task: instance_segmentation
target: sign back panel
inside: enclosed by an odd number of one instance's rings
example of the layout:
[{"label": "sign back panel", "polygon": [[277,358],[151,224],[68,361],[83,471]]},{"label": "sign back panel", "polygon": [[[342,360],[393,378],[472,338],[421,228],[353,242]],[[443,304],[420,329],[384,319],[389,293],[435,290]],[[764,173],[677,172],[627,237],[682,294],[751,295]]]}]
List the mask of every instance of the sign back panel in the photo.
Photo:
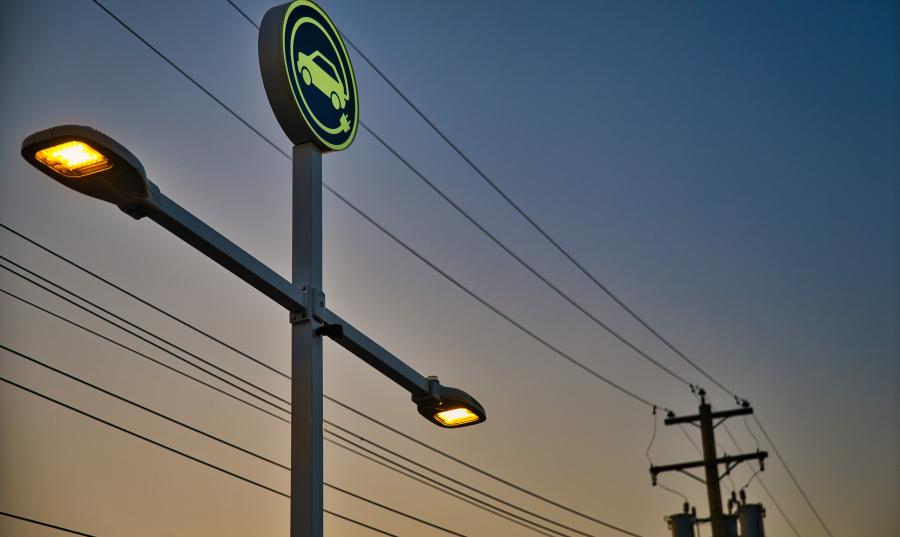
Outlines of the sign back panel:
[{"label": "sign back panel", "polygon": [[268,10],[262,22],[259,35],[259,58],[262,77],[269,102],[282,128],[294,144],[313,142],[325,151],[346,149],[354,139],[358,124],[358,100],[355,77],[346,47],[334,24],[321,8],[310,0],[296,0]]}]

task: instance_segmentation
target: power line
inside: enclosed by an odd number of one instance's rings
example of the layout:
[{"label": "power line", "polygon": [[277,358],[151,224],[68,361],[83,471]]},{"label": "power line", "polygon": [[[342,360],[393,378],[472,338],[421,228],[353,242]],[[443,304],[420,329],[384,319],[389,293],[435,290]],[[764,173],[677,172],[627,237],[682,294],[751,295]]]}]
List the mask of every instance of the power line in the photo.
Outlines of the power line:
[{"label": "power line", "polygon": [[286,423],[291,422],[287,419],[255,404],[180,370],[122,343],[117,341],[63,316],[38,305],[7,290],[0,288],[0,292],[44,313],[69,324],[132,353],[193,381],[210,389]]},{"label": "power line", "polygon": [[[654,463],[651,454],[651,450],[655,442],[657,434],[657,421],[658,423],[657,412],[658,409],[654,408],[652,412],[652,422],[651,437],[645,452],[645,457],[652,469]],[[665,491],[678,496],[686,503],[690,503],[687,496],[681,492],[673,488],[671,488],[659,482],[659,477],[652,485]]]},{"label": "power line", "polygon": [[[32,357],[23,354],[0,343],[0,347],[23,358],[92,388],[143,410],[199,434],[283,469],[290,470],[289,466],[283,464],[229,442],[171,417],[158,412],[124,397],[53,367]],[[333,422],[325,420],[331,425],[348,432],[360,438],[365,438],[348,430]],[[368,441],[374,445],[386,450],[386,448],[374,442]],[[526,520],[525,522],[534,523]]]},{"label": "power line", "polygon": [[[131,404],[169,421],[178,424],[195,432],[265,461],[284,469],[290,469],[287,466],[250,451],[184,423],[156,412],[149,408],[110,392],[81,379],[77,378],[46,364],[16,351],[0,343],[0,348],[4,349],[70,378],[87,385],[109,395]],[[204,383],[195,377],[181,372],[155,360],[129,347],[119,343],[65,318],[0,288],[0,291],[12,297],[37,309],[80,328],[154,362],[181,374],[194,381],[202,383],[208,387],[216,388]],[[360,438],[365,438],[348,430],[333,422],[325,420],[331,425],[347,431]],[[383,449],[388,450],[379,444],[368,440],[371,444]],[[338,401],[327,396],[330,400]],[[226,392],[221,392],[230,395]]]},{"label": "power line", "polygon": [[[801,535],[793,522],[767,487],[761,475],[756,475],[762,470],[762,466],[758,465],[754,475],[768,497],[774,505],[793,532],[797,537],[801,537]],[[738,441],[726,423],[722,423],[727,434],[739,452],[742,452],[743,450]]]},{"label": "power line", "polygon": [[[100,3],[94,0],[94,2],[142,42],[189,80],[221,106],[243,123],[255,133],[262,138],[286,158],[290,158],[284,151],[254,128],[247,122],[200,84],[186,73],[132,29],[123,21],[114,15]],[[561,354],[558,350],[550,346],[552,351],[553,350],[565,358],[602,380],[613,387],[620,390],[646,404],[651,404],[648,400],[641,398],[632,392],[626,390],[578,362],[569,356]],[[534,334],[524,329],[526,334],[530,335],[545,345],[549,345]],[[326,188],[334,194],[338,194],[326,184]],[[520,330],[525,328],[513,322]],[[498,310],[494,309],[495,313],[501,314]],[[346,198],[340,198],[347,203]],[[372,222],[375,222],[369,218],[366,218]],[[358,208],[353,208],[359,212]],[[512,323],[511,319],[506,319]],[[278,372],[279,374],[284,375],[283,373]],[[403,246],[406,244],[399,243]],[[472,293],[473,296],[478,297]]]},{"label": "power line", "polygon": [[[577,366],[608,385],[624,393],[648,406],[654,406],[652,402],[639,396],[614,382],[550,344],[520,324],[516,322],[473,292],[452,278],[445,272],[438,270],[436,266],[397,237],[389,232],[382,226],[342,196],[328,184],[324,183],[322,187],[337,197],[411,253],[433,268],[458,287],[519,329],[571,363]],[[234,111],[193,78],[188,75],[171,60],[148,42],[126,23],[114,15],[97,0],[92,0],[129,32],[136,37],[162,59],[172,66],[188,80],[219,104],[223,109],[249,128],[286,158],[290,160],[291,156],[262,134]]]},{"label": "power line", "polygon": [[[396,158],[400,161],[428,186],[487,237],[536,277],[591,320],[609,333],[622,343],[674,378],[686,385],[691,386],[690,382],[662,364],[607,325],[545,277],[482,225],[423,174],[363,121],[360,119],[360,125]],[[342,33],[345,41],[360,54],[371,67],[437,132],[443,137],[443,135],[413,103],[408,100],[393,83]],[[259,26],[242,10],[231,0],[225,0],[252,25],[259,31]]]},{"label": "power line", "polygon": [[[26,276],[4,265],[0,265],[1,268],[61,299],[73,305],[99,319],[158,349],[224,383],[229,385],[258,400],[286,413],[291,413],[288,409],[283,408],[236,384],[182,357],[168,349],[159,345],[113,321],[62,295]],[[266,390],[247,381],[242,380],[247,384],[263,392],[268,393]],[[83,300],[80,296],[68,290],[67,292]],[[218,370],[226,371],[217,366],[213,366]],[[231,377],[240,378],[228,372]],[[210,364],[210,362],[200,359],[204,363]]]},{"label": "power line", "polygon": [[[328,420],[325,420],[327,424],[338,429],[343,432],[371,445],[375,446],[397,458],[415,466],[439,476],[444,479],[488,498],[503,505],[527,514],[542,521],[554,524],[571,532],[588,537],[592,537],[591,534],[586,533],[575,528],[568,526],[518,506],[486,492],[478,488],[467,484],[450,476],[418,462],[384,446],[371,441],[365,437]],[[371,453],[368,449],[346,438],[340,438],[344,441],[359,449],[363,449]],[[555,530],[549,529],[559,535],[561,534]],[[635,534],[628,532],[627,534],[637,537]],[[338,434],[331,431],[332,435],[339,436]]]},{"label": "power line", "polygon": [[[242,481],[282,497],[290,499],[290,495],[259,482],[226,469],[143,435],[82,410],[1,376],[1,381],[70,410],[76,413],[134,437],[178,455],[199,464],[218,471],[228,476]],[[338,486],[328,483],[324,483],[325,486],[349,496],[395,514],[459,537],[466,537],[465,535],[381,503]]]},{"label": "power line", "polygon": [[[472,168],[545,238],[596,285],[643,326],[686,362],[721,389],[739,401],[740,397],[713,377],[665,338],[612,292],[545,231],[479,168],[428,119],[354,44],[348,38],[347,41],[384,79]],[[92,1],[176,70],[286,158],[291,159],[288,154],[225,104],[147,41],[134,30],[110,11],[97,0]],[[650,402],[635,395],[571,358],[562,354],[551,346],[552,350],[611,386],[651,406]],[[784,467],[825,530],[832,535],[805,492],[787,466]],[[251,19],[230,0],[226,0],[245,18],[258,29]],[[325,188],[346,203],[350,203],[327,184]],[[353,208],[373,224],[376,222],[354,206]],[[394,236],[390,237],[412,252],[415,252]],[[539,339],[520,325],[515,325],[534,338]],[[777,449],[769,437],[769,441],[776,453]],[[501,314],[498,310],[491,308],[496,313]],[[387,230],[378,226],[383,232]]]},{"label": "power line", "polygon": [[[665,338],[631,308],[579,262],[530,216],[494,181],[463,152],[446,134],[388,78],[381,69],[376,66],[346,35],[342,33],[344,39],[397,95],[461,158],[502,198],[540,234],[599,288],[630,315],[680,357],[717,386],[730,395],[737,398],[736,394],[724,386]],[[229,0],[230,4],[235,5]]]},{"label": "power line", "polygon": [[[601,320],[553,283],[488,230],[414,166],[361,119],[359,124],[396,158],[483,234],[537,278],[592,321],[610,334],[623,344],[677,380],[688,386],[693,386],[690,382],[645,352]],[[342,195],[332,192],[339,198],[373,224],[396,241],[401,242],[350,203]],[[231,0],[225,0],[233,7],[246,19],[258,29],[257,25],[241,10]],[[347,40],[350,45],[362,55],[358,48]],[[427,263],[422,257],[406,247],[415,255]],[[453,280],[441,271],[446,278]]]},{"label": "power line", "polygon": [[[335,446],[352,453],[373,463],[391,470],[403,476],[433,489],[504,519],[548,537],[553,536],[525,522],[530,522],[504,510],[480,501],[471,496],[457,490],[393,461],[385,462],[362,451],[346,445],[326,435],[324,440]],[[325,432],[329,435],[334,435],[337,439],[341,437],[326,429]]]},{"label": "power line", "polygon": [[0,227],[49,254],[91,276],[101,282],[111,287],[172,320],[198,333],[253,362],[289,380],[289,375],[236,348],[222,340],[190,323],[176,316],[107,279],[51,249],[1,222]]},{"label": "power line", "polygon": [[47,527],[71,534],[87,537],[94,537],[92,535],[60,526],[26,517],[6,512],[0,512],[0,515],[42,526]]},{"label": "power line", "polygon": [[555,507],[605,527],[624,534],[633,536],[637,534],[567,506],[496,475],[467,462],[444,451],[436,448],[426,443],[356,409],[332,397],[325,395],[326,399],[359,416],[399,436],[443,457],[516,490]]},{"label": "power line", "polygon": [[833,537],[833,534],[817,510],[793,473],[779,450],[772,441],[769,435],[758,418],[754,416],[754,420],[758,427],[773,450],[790,478],[801,494],[807,504],[817,519],[820,524],[829,536]]},{"label": "power line", "polygon": [[603,375],[560,349],[535,333],[487,301],[451,276],[397,237],[344,197],[331,189],[332,193],[371,224],[376,227],[415,257],[488,309],[551,351],[611,387],[649,407],[655,406],[668,409],[641,396]]},{"label": "power line", "polygon": [[[213,434],[207,432],[106,389],[79,377],[61,370],[33,357],[20,352],[0,343],[0,347],[10,353],[30,362],[88,387],[120,401],[140,409],[148,413],[200,435],[284,470],[290,471],[290,466],[279,462],[248,449],[242,447]],[[511,518],[501,515],[489,509],[485,509],[483,502],[470,501],[460,498],[475,506],[529,528],[531,527]],[[443,489],[426,483],[440,491],[447,492]],[[335,436],[343,440],[341,436],[336,433],[330,432]],[[332,424],[343,430],[347,430],[338,425]],[[379,461],[372,459],[372,461],[385,465]],[[464,493],[454,492],[472,498]],[[430,479],[426,476],[418,474],[425,479]],[[507,513],[513,517],[520,518],[513,514]],[[423,480],[407,476],[418,481]],[[527,524],[532,522],[523,519]],[[415,471],[404,468],[409,471],[415,473]],[[392,461],[392,464],[401,465]]]},{"label": "power line", "polygon": [[[66,288],[0,254],[1,259],[36,278],[54,287],[75,297],[85,303],[145,334],[176,349],[181,352],[225,374],[234,379],[242,382],[270,396],[277,400],[289,405],[291,401],[259,386],[249,382],[242,377],[231,372],[217,365],[158,335],[145,329],[138,325],[114,313],[82,296],[77,294]],[[270,404],[268,401],[262,400]]]},{"label": "power line", "polygon": [[[227,4],[228,3],[253,26],[259,31],[259,25],[250,17],[235,3],[231,0],[226,0]],[[345,39],[346,41],[346,36]]]},{"label": "power line", "polygon": [[596,324],[627,347],[666,373],[687,386],[693,386],[693,384],[654,358],[602,321],[554,284],[489,231],[433,183],[381,137],[362,121],[359,122],[362,127],[420,179],[474,226],[511,257],[557,294]]},{"label": "power line", "polygon": [[76,413],[134,437],[186,458],[192,461],[225,474],[231,477],[286,498],[290,498],[290,496],[276,489],[249,478],[228,470],[209,462],[135,432],[58,400],[10,380],[4,377],[0,377],[1,381],[70,410]]},{"label": "power line", "polygon": [[374,532],[390,537],[399,537],[397,534],[391,533],[368,524],[341,514],[332,511],[328,509],[323,509],[323,512],[330,515],[343,520],[367,529]]},{"label": "power line", "polygon": [[325,482],[325,486],[354,498],[376,506],[382,509],[404,517],[410,519],[452,535],[459,537],[467,537],[466,535],[446,528],[437,524],[430,522],[426,520],[385,505],[332,484]]},{"label": "power line", "polygon": [[[611,529],[633,535],[628,531],[594,517],[587,515],[499,477],[478,467],[451,456],[428,445],[376,419],[366,415],[347,404],[326,394],[325,398],[367,419],[396,434],[495,480],[499,482],[551,505]],[[77,323],[0,288],[4,293],[47,314],[64,321],[116,345],[206,386],[288,423],[288,419],[282,418],[206,383],[188,374],[182,372]],[[145,304],[149,304],[147,301],[94,272],[27,236],[1,223],[0,226],[33,245],[100,281]],[[157,306],[151,306],[156,310],[216,342],[221,341],[184,320]],[[226,348],[233,349],[229,344],[222,343]],[[242,351],[236,351],[243,355]]]},{"label": "power line", "polygon": [[[491,179],[416,106],[346,35],[342,33],[343,38],[364,60],[425,123],[494,190],[542,236],[610,298],[642,326],[678,356],[720,389],[740,403],[744,399],[705,370],[664,336],[613,292],[556,240]],[[422,180],[494,242],[558,294],[627,346],[681,382],[690,385],[688,381],[667,368],[612,330],[541,275],[477,222],[454,202],[364,123],[360,120],[360,124],[388,150]],[[764,430],[759,418],[753,416],[755,420],[803,498],[829,536],[834,536],[796,477],[791,471],[774,443]],[[247,15],[238,9],[245,18],[253,24]],[[237,8],[231,0],[226,0],[232,5]]]},{"label": "power line", "polygon": [[190,81],[209,97],[222,107],[227,110],[236,118],[270,145],[277,151],[290,158],[286,152],[246,121],[239,116],[230,108],[213,94],[207,90],[193,78],[176,64],[169,59],[122,20],[109,10],[99,0],[91,0],[100,8],[127,30],[136,38],[153,51],[173,68]]},{"label": "power line", "polygon": [[[746,488],[755,479],[759,482],[768,497],[797,537],[801,537],[799,532],[780,504],[768,488],[759,474],[763,469],[762,465],[758,464],[756,469],[751,477],[743,488]],[[727,423],[722,422],[723,427],[739,453],[744,451],[731,431]],[[679,427],[696,451],[697,453],[702,454],[701,449],[680,423]],[[759,444],[757,440],[756,445],[756,451],[759,451]],[[748,460],[748,463],[752,469],[753,462]],[[724,451],[723,447],[717,443],[717,446]],[[736,488],[732,479],[732,489]],[[747,426],[746,416],[744,416],[744,422]],[[751,431],[749,431],[755,440],[756,438]]]},{"label": "power line", "polygon": [[238,445],[160,412],[152,409],[142,404],[110,391],[88,381],[59,369],[44,362],[15,350],[0,343],[0,348],[23,359],[70,379],[120,401],[140,409],[146,412],[203,436],[258,459],[285,470],[290,471],[291,467],[248,449],[242,447]]},{"label": "power line", "polygon": [[[443,474],[438,474],[443,477],[477,492],[484,494],[494,500],[509,506],[513,507],[538,518],[558,525],[569,530],[587,536],[591,535],[575,529],[542,516],[531,513],[499,498],[482,492],[461,482]],[[108,314],[115,316],[117,318],[122,319],[119,316],[85,299],[76,293],[57,284],[45,278],[22,266],[15,263],[0,255],[0,258],[15,265],[19,268],[28,272],[55,286],[76,297],[87,302]],[[154,411],[141,407],[165,419],[168,419],[206,436],[209,437],[209,435],[192,427],[154,412]],[[128,323],[143,332],[163,341],[163,339],[154,333],[144,329],[132,323]],[[360,438],[364,438],[363,436],[357,435],[342,427],[332,422],[326,421],[326,422],[342,430]],[[228,445],[233,448],[238,449],[254,456],[258,456],[256,454],[250,453],[246,450],[230,443]],[[383,449],[390,452],[395,455],[403,458],[408,461],[412,461],[411,460],[400,455],[379,445]],[[28,281],[37,285],[46,291],[48,289],[38,284],[29,279]],[[285,467],[279,463],[266,459],[267,461],[282,467]],[[118,398],[120,397],[104,390],[104,392]],[[126,402],[140,406],[130,400]],[[57,297],[64,298],[57,294],[54,293]],[[7,348],[4,345],[3,348]]]},{"label": "power line", "polygon": [[[647,321],[615,294],[556,240],[515,202],[491,179],[416,106],[346,35],[342,33],[343,38],[364,60],[425,123],[494,190],[542,236],[610,298],[642,326],[678,356],[720,389],[740,403],[743,399],[700,366],[651,325]],[[684,379],[663,366],[614,332],[536,272],[466,213],[412,166],[380,137],[364,124],[360,122],[365,129],[420,178],[504,250],[573,305],[625,344],[683,383],[690,384]],[[771,439],[766,433],[759,419],[754,415],[755,420],[784,467],[790,478],[821,525],[829,536],[833,537],[832,533]],[[250,19],[241,11],[245,18]]]},{"label": "power line", "polygon": [[[280,153],[287,158],[290,158],[284,151],[254,128],[247,122],[211,93],[198,83],[170,60],[166,57],[154,47],[145,40],[120,19],[113,14],[100,3],[96,0],[93,1],[118,22],[128,30],[152,50],[156,53],[174,68],[197,86],[225,109],[233,115],[238,119],[259,136],[267,142]],[[703,371],[696,364],[689,360],[686,356],[681,356],[685,359],[693,366],[702,372],[706,376],[715,383],[724,389],[718,382]],[[581,269],[585,272],[588,272],[562,249],[559,247],[558,243],[556,243],[547,235],[548,240],[550,240],[574,263]],[[665,340],[648,325],[645,324],[642,319],[639,319],[645,326],[659,337],[671,347],[671,344]],[[620,301],[613,295],[610,296],[620,304],[620,305],[634,315],[634,314],[625,304]],[[648,400],[644,400],[638,399],[645,404],[649,404]],[[611,384],[614,387],[618,387],[621,391],[621,387]],[[594,282],[602,286],[598,280]],[[326,186],[333,193],[335,193],[331,188]],[[732,392],[727,392],[733,395],[735,394]],[[672,347],[676,352],[681,353]],[[523,216],[527,217],[523,212]],[[630,395],[634,396],[633,392]],[[605,380],[603,377],[601,380]],[[505,196],[502,192],[500,193]],[[485,176],[486,180],[488,178]],[[589,277],[591,275],[588,273]]]},{"label": "power line", "polygon": [[702,451],[694,439],[690,435],[682,424],[678,424],[679,429],[681,430],[685,437],[695,450],[698,454],[702,454]]}]

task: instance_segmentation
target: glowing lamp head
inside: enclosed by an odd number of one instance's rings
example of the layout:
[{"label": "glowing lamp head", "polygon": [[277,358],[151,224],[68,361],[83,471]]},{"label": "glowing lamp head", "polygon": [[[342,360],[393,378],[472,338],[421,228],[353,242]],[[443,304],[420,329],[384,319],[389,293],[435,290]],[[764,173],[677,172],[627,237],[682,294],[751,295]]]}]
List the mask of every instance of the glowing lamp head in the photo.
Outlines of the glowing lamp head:
[{"label": "glowing lamp head", "polygon": [[100,132],[88,127],[75,125],[64,125],[37,132],[24,140],[22,146],[22,157],[40,171],[67,187],[87,195],[113,203],[134,217],[138,217],[153,209],[155,202],[153,195],[155,188],[146,177],[143,167],[136,157],[113,139]]},{"label": "glowing lamp head", "polygon": [[452,409],[441,411],[434,415],[434,419],[446,427],[455,427],[476,422],[482,419],[468,408],[455,408]]},{"label": "glowing lamp head", "polygon": [[108,158],[86,143],[78,140],[64,142],[35,152],[35,159],[53,170],[57,173],[66,177],[79,178],[110,169],[113,165]]},{"label": "glowing lamp head", "polygon": [[413,396],[412,400],[416,403],[420,414],[433,423],[443,428],[457,428],[477,424],[486,420],[485,410],[472,396],[461,390],[440,385],[437,377],[428,377],[429,393],[417,396]]}]

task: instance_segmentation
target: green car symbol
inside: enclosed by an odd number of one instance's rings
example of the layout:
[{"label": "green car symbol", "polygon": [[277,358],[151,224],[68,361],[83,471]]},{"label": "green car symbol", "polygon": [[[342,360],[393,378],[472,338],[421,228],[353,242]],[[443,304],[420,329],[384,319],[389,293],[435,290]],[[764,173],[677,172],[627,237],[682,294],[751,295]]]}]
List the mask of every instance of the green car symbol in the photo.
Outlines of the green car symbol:
[{"label": "green car symbol", "polygon": [[349,97],[344,86],[339,80],[335,66],[317,50],[309,55],[299,52],[298,56],[297,67],[300,71],[303,82],[307,85],[313,85],[325,95],[329,97],[334,108],[339,110],[344,108]]}]

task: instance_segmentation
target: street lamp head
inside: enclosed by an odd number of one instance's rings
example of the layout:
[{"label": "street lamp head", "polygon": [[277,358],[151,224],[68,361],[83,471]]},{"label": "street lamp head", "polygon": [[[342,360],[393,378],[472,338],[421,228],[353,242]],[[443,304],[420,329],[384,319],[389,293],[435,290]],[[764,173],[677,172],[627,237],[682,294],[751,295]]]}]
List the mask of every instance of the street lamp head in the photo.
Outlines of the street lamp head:
[{"label": "street lamp head", "polygon": [[22,143],[22,157],[39,170],[65,186],[84,194],[115,204],[131,215],[137,217],[144,214],[141,208],[152,202],[155,186],[147,179],[143,166],[133,154],[113,139],[98,131],[89,127],[74,125],[63,125],[40,131],[26,138]]},{"label": "street lamp head", "polygon": [[446,428],[457,428],[476,424],[486,421],[485,409],[472,396],[462,390],[441,385],[436,377],[428,377],[429,390],[427,394],[419,396],[413,396],[412,399],[416,404],[421,415],[438,426]]}]

